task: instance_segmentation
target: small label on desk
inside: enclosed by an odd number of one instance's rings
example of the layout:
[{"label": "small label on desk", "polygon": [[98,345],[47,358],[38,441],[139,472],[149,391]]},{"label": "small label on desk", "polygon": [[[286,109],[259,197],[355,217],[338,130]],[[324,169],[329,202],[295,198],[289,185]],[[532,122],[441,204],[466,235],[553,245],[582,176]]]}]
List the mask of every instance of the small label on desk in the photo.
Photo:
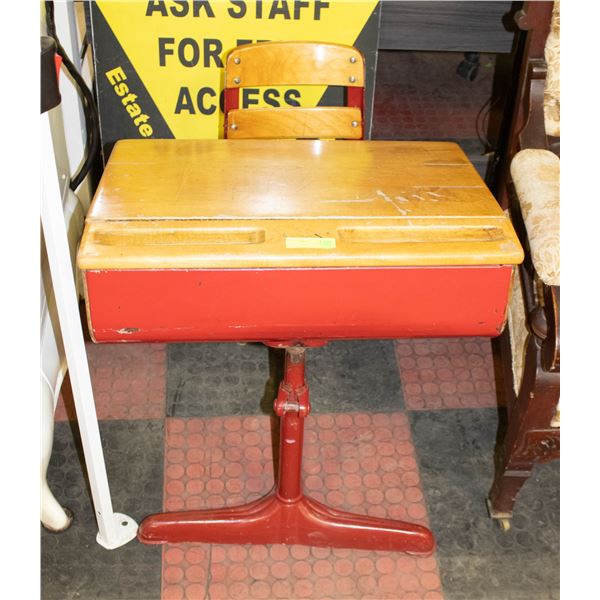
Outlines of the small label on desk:
[{"label": "small label on desk", "polygon": [[326,249],[332,249],[336,248],[336,238],[306,237],[287,237],[285,242],[286,248],[292,249],[303,248]]}]

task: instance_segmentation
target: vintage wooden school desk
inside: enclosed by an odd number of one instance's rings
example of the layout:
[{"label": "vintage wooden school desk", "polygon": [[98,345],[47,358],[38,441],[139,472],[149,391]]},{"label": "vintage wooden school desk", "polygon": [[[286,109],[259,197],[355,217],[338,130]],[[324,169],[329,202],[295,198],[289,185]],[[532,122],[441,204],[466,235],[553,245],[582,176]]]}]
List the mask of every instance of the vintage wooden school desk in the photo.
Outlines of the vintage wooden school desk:
[{"label": "vintage wooden school desk", "polygon": [[460,336],[496,336],[503,327],[513,266],[522,260],[522,251],[509,222],[459,147],[452,143],[426,142],[281,140],[131,140],[119,142],[114,149],[88,215],[77,263],[84,273],[89,326],[95,342],[257,341],[286,349],[284,376],[273,410],[281,419],[279,474],[275,490],[265,498],[237,508],[167,513],[147,517],[139,528],[139,540],[148,543],[196,541],[223,543],[281,543],[405,551],[422,555],[433,551],[434,539],[429,529],[413,524],[346,513],[326,507],[303,494],[301,480],[303,426],[310,407],[304,372],[305,348],[340,339]]}]

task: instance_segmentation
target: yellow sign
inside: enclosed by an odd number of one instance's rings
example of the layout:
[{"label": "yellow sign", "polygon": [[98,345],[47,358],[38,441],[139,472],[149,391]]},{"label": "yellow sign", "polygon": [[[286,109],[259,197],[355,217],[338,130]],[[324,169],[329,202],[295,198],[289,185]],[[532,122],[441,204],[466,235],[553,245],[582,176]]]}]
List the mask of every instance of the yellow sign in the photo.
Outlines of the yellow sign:
[{"label": "yellow sign", "polygon": [[[117,1],[99,0],[92,4],[92,19],[102,127],[111,125],[106,123],[107,116],[122,124],[123,137],[165,137],[166,128],[176,138],[209,138],[222,137],[222,98],[224,61],[228,52],[237,45],[266,40],[323,41],[353,45],[378,4],[378,0],[293,0]],[[304,87],[300,89],[273,88],[244,90],[241,100],[245,106],[270,104],[316,106],[325,89]],[[160,134],[156,110],[166,127]]]}]

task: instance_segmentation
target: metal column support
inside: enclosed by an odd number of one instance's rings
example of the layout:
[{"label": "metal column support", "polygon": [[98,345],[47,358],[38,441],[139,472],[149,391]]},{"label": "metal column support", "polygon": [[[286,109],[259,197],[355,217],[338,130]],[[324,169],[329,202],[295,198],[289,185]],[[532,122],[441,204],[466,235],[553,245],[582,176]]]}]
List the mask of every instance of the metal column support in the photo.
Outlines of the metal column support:
[{"label": "metal column support", "polygon": [[263,498],[241,506],[212,510],[165,513],[148,516],[141,524],[138,536],[144,544],[190,542],[252,544],[271,544],[276,543],[331,547],[401,551],[417,555],[428,555],[434,550],[435,542],[430,530],[417,524],[350,513],[330,508],[303,494],[301,478],[304,422],[310,411],[308,388],[305,378],[305,347],[286,347],[284,375],[274,407],[275,412],[281,419],[278,481],[273,491]]}]

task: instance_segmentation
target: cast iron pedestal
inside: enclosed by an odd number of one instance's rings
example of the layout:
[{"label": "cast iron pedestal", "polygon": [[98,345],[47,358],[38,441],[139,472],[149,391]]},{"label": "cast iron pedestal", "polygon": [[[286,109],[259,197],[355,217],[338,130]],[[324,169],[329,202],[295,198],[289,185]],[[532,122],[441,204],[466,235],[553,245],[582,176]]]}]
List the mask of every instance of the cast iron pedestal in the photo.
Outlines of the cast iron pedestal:
[{"label": "cast iron pedestal", "polygon": [[303,494],[301,482],[301,471],[304,425],[304,420],[310,411],[308,388],[305,378],[305,347],[286,347],[284,376],[274,406],[275,413],[281,418],[280,435],[279,470],[275,489],[263,498],[241,506],[213,510],[187,511],[164,513],[149,516],[140,525],[138,537],[144,544],[194,542],[230,544],[296,544],[329,547],[401,551],[413,554],[430,554],[434,548],[434,539],[430,530],[419,525],[349,513],[330,508]]}]

